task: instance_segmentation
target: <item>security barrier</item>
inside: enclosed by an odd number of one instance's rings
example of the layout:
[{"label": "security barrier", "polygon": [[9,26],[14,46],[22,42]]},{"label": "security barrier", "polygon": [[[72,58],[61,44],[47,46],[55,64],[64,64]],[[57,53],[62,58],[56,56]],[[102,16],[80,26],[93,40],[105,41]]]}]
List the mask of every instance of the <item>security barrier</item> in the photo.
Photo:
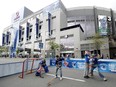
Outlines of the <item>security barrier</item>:
[{"label": "security barrier", "polygon": [[[116,73],[116,60],[110,59],[99,59],[99,61],[100,71],[103,72]],[[84,59],[76,59],[70,58],[69,60],[65,60],[68,62],[68,66],[67,67],[72,68],[79,69],[83,70],[84,68],[85,63],[84,65]],[[50,66],[55,66],[55,61],[57,60],[53,59],[50,59]],[[65,63],[62,63],[65,68],[66,66],[63,64]]]},{"label": "security barrier", "polygon": [[[38,60],[34,61],[34,59],[30,59],[33,61],[28,61],[28,64],[27,62],[27,58],[25,61],[21,62],[13,62],[0,64],[0,77],[2,77],[12,75],[19,73],[21,73],[21,74],[19,77],[23,78],[24,74],[23,76],[24,73],[21,72],[23,72],[27,70],[30,70],[29,74],[30,73],[32,72],[32,69],[36,69],[37,68],[40,61],[41,60]],[[49,59],[50,58],[46,59],[46,63],[49,67]]]}]

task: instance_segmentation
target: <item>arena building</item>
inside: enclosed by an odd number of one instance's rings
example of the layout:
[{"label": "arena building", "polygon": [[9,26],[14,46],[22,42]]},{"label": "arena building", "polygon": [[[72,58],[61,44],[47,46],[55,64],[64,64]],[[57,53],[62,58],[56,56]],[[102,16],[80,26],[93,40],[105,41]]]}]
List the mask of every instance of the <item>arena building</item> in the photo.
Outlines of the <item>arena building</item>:
[{"label": "arena building", "polygon": [[[116,58],[116,13],[115,11],[111,9],[93,6],[84,7],[66,8],[65,7],[61,1],[62,0],[57,0],[57,1],[41,9],[36,12],[32,12],[32,11],[25,7],[21,9],[12,15],[12,21],[11,25],[5,28],[3,32],[2,43],[2,45],[8,47],[10,52],[11,57],[12,56],[16,54],[17,49],[25,51],[25,52],[33,55],[37,54],[42,53],[43,56],[50,57],[52,52],[49,48],[49,44],[48,44],[51,40],[60,45],[60,47],[56,51],[57,54],[64,54],[62,55],[70,54],[71,57],[78,58],[83,58],[85,50],[89,50],[93,53],[99,53],[100,55],[104,54],[104,58]],[[104,43],[97,49],[93,39],[97,32],[99,33],[102,38],[101,39]]]}]

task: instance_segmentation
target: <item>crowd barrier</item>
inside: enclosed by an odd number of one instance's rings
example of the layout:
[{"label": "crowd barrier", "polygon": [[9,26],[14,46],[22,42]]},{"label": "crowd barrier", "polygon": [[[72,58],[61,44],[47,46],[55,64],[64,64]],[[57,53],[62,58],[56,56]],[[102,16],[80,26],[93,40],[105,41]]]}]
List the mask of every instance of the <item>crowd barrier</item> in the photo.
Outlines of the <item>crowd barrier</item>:
[{"label": "crowd barrier", "polygon": [[[11,75],[19,73],[23,72],[22,71],[22,65],[24,69],[23,71],[30,70],[32,69],[30,68],[36,69],[37,68],[40,61],[41,60],[35,60],[33,64],[33,68],[32,65],[32,61],[28,61],[28,63],[28,65],[26,60],[25,62],[27,63],[22,62],[24,61],[21,62],[16,62],[6,63],[0,64],[0,77],[8,76]],[[49,67],[49,59],[46,59],[46,62]]]},{"label": "crowd barrier", "polygon": [[[99,61],[100,71],[103,72],[116,73],[116,60],[110,59],[99,59]],[[84,68],[85,63],[84,65],[84,59],[77,59],[71,58],[65,61],[69,62],[68,63],[68,66],[67,67],[72,68],[79,69],[83,70]],[[50,66],[55,66],[55,61],[57,60],[53,59],[50,59]],[[65,68],[66,66],[63,64],[65,63],[62,63]]]},{"label": "crowd barrier", "polygon": [[[18,73],[21,73],[22,72],[22,68],[23,62],[13,62],[15,63],[10,63],[0,64],[0,77],[6,76]],[[116,60],[110,59],[99,59],[100,70],[103,72],[105,72],[116,73]],[[84,59],[76,59],[70,58],[69,60],[65,60],[68,62],[68,66],[67,67],[72,68],[78,69],[79,71],[79,69],[83,70],[84,68]],[[53,66],[55,66],[55,59],[49,59],[51,60],[47,59],[47,65],[50,66],[48,65]],[[31,68],[32,64],[30,60],[28,63],[28,67],[26,63],[25,62],[26,66],[25,64],[25,70],[30,70],[32,67]],[[40,60],[38,60],[34,62],[33,69],[36,69],[38,66],[38,62],[39,64]],[[65,66],[63,62],[63,67],[65,67],[67,66]]]}]

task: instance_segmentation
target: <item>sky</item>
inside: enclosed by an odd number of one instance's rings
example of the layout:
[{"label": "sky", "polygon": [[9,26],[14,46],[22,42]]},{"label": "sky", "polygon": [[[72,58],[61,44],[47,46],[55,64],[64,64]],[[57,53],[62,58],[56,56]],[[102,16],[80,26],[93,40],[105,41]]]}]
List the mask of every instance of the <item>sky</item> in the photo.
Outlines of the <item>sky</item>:
[{"label": "sky", "polygon": [[[0,0],[0,12],[1,10],[0,15],[0,39],[1,37],[0,42],[0,46],[2,43],[2,35],[4,28],[5,28],[10,25],[11,25],[11,20],[12,14],[16,13],[18,10],[25,6],[26,7],[30,9],[31,11],[35,12],[43,8],[56,1],[58,0]],[[116,6],[115,3],[116,5],[116,0],[61,0],[66,8],[76,7],[81,6],[98,6],[102,7],[111,8],[114,10],[116,10]]]}]

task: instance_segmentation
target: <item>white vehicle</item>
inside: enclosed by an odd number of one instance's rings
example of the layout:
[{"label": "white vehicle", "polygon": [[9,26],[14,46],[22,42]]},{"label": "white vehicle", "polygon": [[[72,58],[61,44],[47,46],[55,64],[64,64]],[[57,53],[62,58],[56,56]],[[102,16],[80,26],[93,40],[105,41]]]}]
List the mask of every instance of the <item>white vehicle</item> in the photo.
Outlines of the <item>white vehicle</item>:
[{"label": "white vehicle", "polygon": [[20,52],[18,55],[19,57],[24,58],[28,57],[29,55],[29,53],[22,51],[24,52]]}]

